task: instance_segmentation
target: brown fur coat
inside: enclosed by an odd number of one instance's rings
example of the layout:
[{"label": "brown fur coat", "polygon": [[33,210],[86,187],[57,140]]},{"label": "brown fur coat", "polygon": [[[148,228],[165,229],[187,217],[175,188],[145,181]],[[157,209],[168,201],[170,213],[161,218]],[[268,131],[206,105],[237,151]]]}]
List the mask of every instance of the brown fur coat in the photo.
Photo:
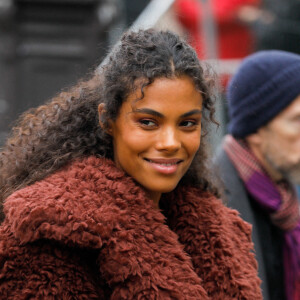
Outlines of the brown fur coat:
[{"label": "brown fur coat", "polygon": [[14,193],[5,202],[5,210],[6,218],[0,228],[0,299],[181,299],[247,299],[256,300],[261,299],[260,282],[257,276],[257,265],[252,252],[252,244],[250,240],[250,226],[239,218],[236,212],[224,207],[221,201],[206,192],[202,192],[194,188],[182,188],[163,199],[164,214],[153,207],[151,200],[147,198],[144,191],[129,177],[115,167],[109,160],[90,157],[71,164],[45,179]]}]

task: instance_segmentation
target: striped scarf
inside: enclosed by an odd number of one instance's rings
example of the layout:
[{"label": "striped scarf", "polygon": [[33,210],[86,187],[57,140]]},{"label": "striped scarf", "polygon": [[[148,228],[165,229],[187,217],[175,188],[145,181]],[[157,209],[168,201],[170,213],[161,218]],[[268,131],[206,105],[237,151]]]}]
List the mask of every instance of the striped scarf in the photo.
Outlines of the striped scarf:
[{"label": "striped scarf", "polygon": [[224,140],[223,147],[229,158],[233,163],[247,190],[264,210],[268,212],[272,223],[284,231],[283,259],[285,279],[285,288],[287,300],[300,300],[300,223],[299,206],[295,191],[291,184],[286,181],[276,183],[272,181],[257,159],[252,153],[245,142],[234,138],[230,135],[227,135]]}]

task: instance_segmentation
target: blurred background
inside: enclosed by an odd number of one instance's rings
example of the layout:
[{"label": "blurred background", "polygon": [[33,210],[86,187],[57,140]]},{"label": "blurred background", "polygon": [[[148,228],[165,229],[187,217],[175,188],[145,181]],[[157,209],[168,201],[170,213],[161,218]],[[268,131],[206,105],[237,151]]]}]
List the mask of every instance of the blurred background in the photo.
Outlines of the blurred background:
[{"label": "blurred background", "polygon": [[211,130],[211,143],[215,149],[226,130],[227,118],[224,93],[228,80],[234,73],[242,58],[251,53],[263,49],[280,49],[300,53],[300,0],[127,0],[0,0],[0,147],[3,143],[15,119],[27,109],[38,106],[56,94],[62,89],[74,84],[87,73],[99,65],[119,38],[121,34],[129,28],[140,28],[155,27],[174,31],[186,38],[195,48],[200,58],[208,62],[219,75],[219,83],[217,107],[217,117],[221,125],[218,131]]}]

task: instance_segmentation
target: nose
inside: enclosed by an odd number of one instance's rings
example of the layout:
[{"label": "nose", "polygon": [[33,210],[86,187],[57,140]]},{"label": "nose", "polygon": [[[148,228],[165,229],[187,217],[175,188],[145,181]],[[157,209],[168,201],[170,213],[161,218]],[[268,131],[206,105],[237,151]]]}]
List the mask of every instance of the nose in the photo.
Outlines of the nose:
[{"label": "nose", "polygon": [[173,152],[175,152],[179,150],[181,146],[181,142],[180,139],[179,134],[175,129],[171,127],[168,127],[163,129],[159,132],[157,141],[156,145],[156,149],[160,151]]}]

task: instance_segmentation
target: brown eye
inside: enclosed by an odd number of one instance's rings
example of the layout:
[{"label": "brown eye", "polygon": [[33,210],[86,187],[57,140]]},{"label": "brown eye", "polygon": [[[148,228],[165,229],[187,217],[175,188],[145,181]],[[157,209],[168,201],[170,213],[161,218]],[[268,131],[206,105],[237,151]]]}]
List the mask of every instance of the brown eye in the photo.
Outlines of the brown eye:
[{"label": "brown eye", "polygon": [[139,123],[144,127],[146,127],[151,128],[156,127],[157,123],[150,119],[142,119],[138,121],[140,122]]},{"label": "brown eye", "polygon": [[192,127],[198,124],[196,121],[190,120],[185,120],[187,121],[182,121],[180,124],[180,126],[190,128],[188,127]]}]

